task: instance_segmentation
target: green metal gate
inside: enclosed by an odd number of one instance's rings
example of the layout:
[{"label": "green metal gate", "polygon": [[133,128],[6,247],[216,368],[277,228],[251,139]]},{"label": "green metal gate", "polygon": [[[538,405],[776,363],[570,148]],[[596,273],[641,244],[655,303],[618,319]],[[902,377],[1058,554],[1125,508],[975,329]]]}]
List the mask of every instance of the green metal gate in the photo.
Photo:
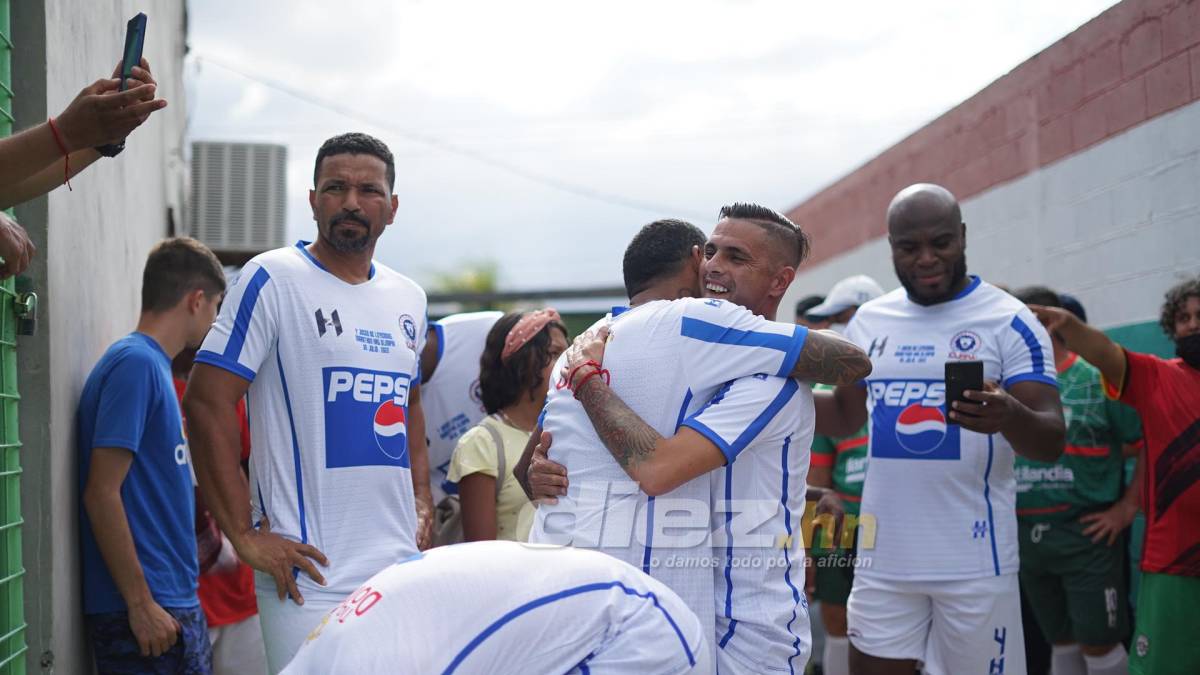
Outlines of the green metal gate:
[{"label": "green metal gate", "polygon": [[[18,431],[18,409],[19,399],[17,382],[15,294],[13,277],[0,283],[0,675],[23,675],[26,671],[25,655],[27,648],[25,641],[26,624],[24,619],[22,550],[21,541],[20,453],[21,446]],[[0,0],[0,138],[12,133],[12,108],[11,71],[12,43],[10,37],[9,0]]]}]

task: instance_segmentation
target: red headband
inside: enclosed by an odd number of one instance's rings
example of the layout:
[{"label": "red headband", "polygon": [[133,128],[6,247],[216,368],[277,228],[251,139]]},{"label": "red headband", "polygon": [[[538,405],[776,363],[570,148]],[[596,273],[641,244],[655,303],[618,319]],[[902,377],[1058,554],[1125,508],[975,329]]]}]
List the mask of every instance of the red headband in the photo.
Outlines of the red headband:
[{"label": "red headband", "polygon": [[550,308],[540,310],[528,313],[519,319],[507,335],[501,357],[502,362],[506,361],[531,340],[551,322],[561,322],[561,317],[555,309]]}]

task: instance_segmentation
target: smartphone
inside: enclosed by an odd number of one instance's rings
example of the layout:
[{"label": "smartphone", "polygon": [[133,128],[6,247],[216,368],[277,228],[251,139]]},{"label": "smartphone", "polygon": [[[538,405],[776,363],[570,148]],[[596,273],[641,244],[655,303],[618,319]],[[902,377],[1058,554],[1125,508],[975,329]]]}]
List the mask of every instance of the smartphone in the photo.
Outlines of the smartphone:
[{"label": "smartphone", "polygon": [[947,415],[951,409],[951,404],[955,401],[967,401],[963,394],[967,390],[983,391],[984,367],[983,361],[947,361],[944,368],[947,421],[948,425],[957,423]]},{"label": "smartphone", "polygon": [[119,91],[125,91],[127,82],[131,77],[132,67],[139,65],[142,57],[147,18],[144,13],[139,13],[128,21],[122,60],[121,77]]}]

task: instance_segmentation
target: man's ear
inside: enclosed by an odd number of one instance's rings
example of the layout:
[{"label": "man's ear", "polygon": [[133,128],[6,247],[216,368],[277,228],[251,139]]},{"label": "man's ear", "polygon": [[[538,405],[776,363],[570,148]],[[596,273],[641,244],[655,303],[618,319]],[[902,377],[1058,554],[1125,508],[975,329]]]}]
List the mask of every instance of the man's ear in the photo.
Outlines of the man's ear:
[{"label": "man's ear", "polygon": [[200,288],[196,288],[189,292],[185,297],[186,303],[189,313],[194,314],[199,313],[203,305],[207,300],[207,296],[204,290]]},{"label": "man's ear", "polygon": [[392,194],[390,204],[391,208],[389,216],[386,224],[393,224],[395,216],[398,210],[398,197],[396,194]]},{"label": "man's ear", "polygon": [[772,284],[772,294],[773,296],[782,298],[794,280],[796,275],[796,268],[789,266],[784,266],[775,274]]}]

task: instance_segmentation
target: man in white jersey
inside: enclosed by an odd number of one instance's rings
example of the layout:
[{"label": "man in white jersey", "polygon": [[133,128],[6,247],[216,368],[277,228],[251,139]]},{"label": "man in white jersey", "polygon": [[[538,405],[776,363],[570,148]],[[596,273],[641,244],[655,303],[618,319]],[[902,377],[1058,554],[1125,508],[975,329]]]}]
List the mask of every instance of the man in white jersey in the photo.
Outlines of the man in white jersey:
[{"label": "man in white jersey", "polygon": [[[919,183],[900,192],[889,206],[887,217],[894,267],[903,287],[863,305],[847,328],[847,336],[869,352],[874,370],[864,384],[838,387],[834,392],[817,392],[817,432],[838,437],[856,432],[870,415],[870,469],[866,477],[860,513],[877,521],[877,537],[859,537],[859,565],[848,603],[851,672],[864,675],[912,673],[917,661],[932,675],[967,673],[1025,673],[1025,661],[1017,583],[1018,555],[1015,512],[1014,453],[1051,462],[1062,452],[1065,433],[1049,336],[1025,306],[1010,295],[966,273],[966,231],[956,199],[943,187]],[[984,364],[985,391],[973,391],[946,410],[943,364],[952,361],[978,361]]]},{"label": "man in white jersey", "polygon": [[[814,420],[811,391],[796,380],[762,373],[725,383],[706,405],[683,421],[671,438],[664,438],[642,420],[599,378],[591,378],[575,391],[606,446],[628,474],[652,495],[674,484],[707,474],[711,477],[716,658],[719,673],[803,672],[809,657],[811,640],[806,602],[802,593],[804,552],[798,530],[805,504],[805,485]],[[706,246],[702,271],[705,296],[726,298],[767,319],[774,319],[789,282],[807,252],[807,239],[793,223],[774,211],[750,203],[723,207],[721,218]],[[605,360],[603,338],[570,351],[566,366],[580,379],[585,361],[606,362],[615,380],[625,373],[611,358]],[[620,321],[612,326],[613,339],[626,340]]]},{"label": "man in white jersey", "polygon": [[[569,395],[586,373],[577,371],[569,389],[562,385],[550,394],[544,428],[554,436],[553,460],[563,462],[571,483],[557,505],[541,507],[532,540],[596,546],[636,564],[680,593],[704,622],[713,620],[712,542],[708,539],[712,483],[704,474],[736,456],[736,451],[721,449],[702,431],[686,424],[730,380],[766,372],[774,376],[772,397],[780,396],[780,377],[800,373],[819,379],[849,382],[865,373],[866,356],[836,336],[769,321],[724,299],[755,298],[754,307],[772,316],[807,246],[800,231],[780,215],[751,204],[723,208],[721,221],[706,247],[709,269],[706,293],[723,298],[639,304],[631,287],[634,308],[611,322],[615,338],[604,357],[615,376],[612,389],[626,403],[624,423],[604,424]],[[663,463],[662,470],[631,475],[642,488],[628,483],[628,431],[636,425],[643,430],[643,440],[685,444],[712,453],[684,466]],[[743,432],[770,402],[750,412],[743,408],[742,397],[755,400],[745,407],[755,407],[763,394],[752,377],[736,394]],[[778,659],[782,668],[800,645],[800,670],[807,659],[807,616],[786,641],[788,655]],[[778,416],[785,427],[795,427],[807,396],[794,397],[790,386],[764,423],[794,398],[797,410]],[[780,548],[778,576],[790,575],[789,551]],[[635,504],[614,519],[614,500]],[[761,654],[750,658],[739,670],[755,672]],[[789,591],[787,606],[788,622],[797,602]],[[691,518],[683,523],[672,512],[687,512]],[[806,455],[794,467],[803,473],[807,463]],[[797,504],[803,505],[802,488],[795,495]],[[684,450],[662,452],[668,459]],[[720,541],[722,555],[732,542]],[[616,462],[601,446],[612,449]],[[722,557],[722,566],[735,564]],[[834,353],[838,359],[819,358]]]},{"label": "man in white jersey", "polygon": [[446,482],[449,462],[458,438],[482,419],[485,413],[479,391],[480,359],[488,332],[503,313],[498,311],[483,311],[451,315],[430,324],[421,358],[421,394],[426,430],[433,502],[438,505],[448,492],[456,492],[455,487]]},{"label": "man in white jersey", "polygon": [[[384,144],[366,134],[347,134],[327,140],[318,153],[310,202],[319,233],[318,240],[260,254],[247,264],[199,354],[184,402],[199,486],[211,512],[241,558],[255,569],[261,623],[271,672],[280,671],[321,616],[377,571],[429,544],[432,512],[423,419],[420,404],[418,359],[426,333],[425,292],[411,280],[371,259],[376,241],[395,216],[393,156]],[[240,472],[236,402],[247,394],[252,442],[249,485]]]},{"label": "man in white jersey", "polygon": [[398,675],[458,675],[595,674],[661,675],[691,673],[707,675],[711,670],[700,622],[672,590],[625,563],[594,551],[496,541],[487,541],[439,547],[385,568],[348,597],[314,628],[286,671],[287,675],[325,675],[331,673],[394,673]]}]

